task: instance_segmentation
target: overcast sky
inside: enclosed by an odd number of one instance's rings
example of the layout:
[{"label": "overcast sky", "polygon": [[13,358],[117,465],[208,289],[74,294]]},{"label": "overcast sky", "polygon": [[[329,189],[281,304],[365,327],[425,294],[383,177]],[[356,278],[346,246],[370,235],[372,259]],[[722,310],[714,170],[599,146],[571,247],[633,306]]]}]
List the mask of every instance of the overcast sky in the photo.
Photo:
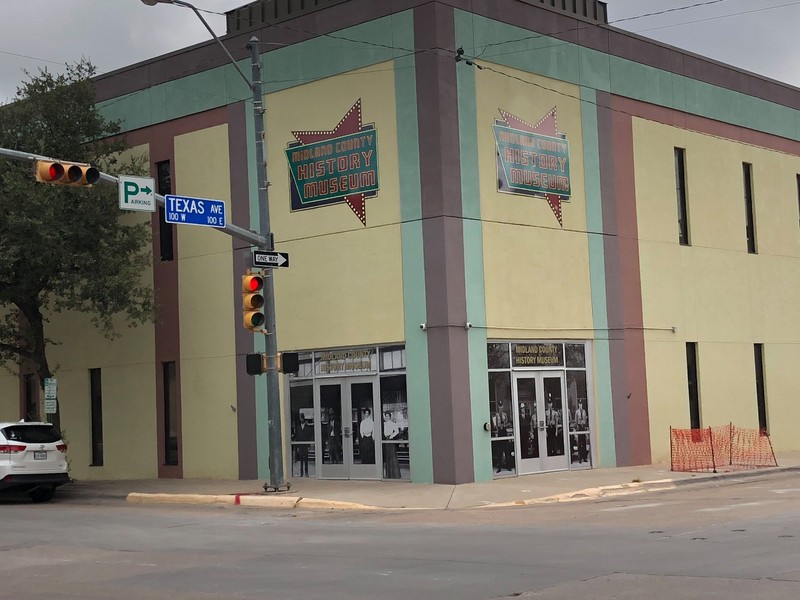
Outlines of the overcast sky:
[{"label": "overcast sky", "polygon": [[[146,6],[140,0],[0,0],[0,104],[12,99],[18,85],[25,77],[23,70],[35,72],[42,67],[59,72],[64,62],[74,62],[85,56],[104,73],[209,39],[209,34],[190,9],[167,5]],[[771,78],[800,86],[800,0],[608,0],[609,19],[614,25]],[[247,4],[247,0],[192,0],[193,5],[208,11],[203,15],[218,35],[226,33],[223,12]]]}]

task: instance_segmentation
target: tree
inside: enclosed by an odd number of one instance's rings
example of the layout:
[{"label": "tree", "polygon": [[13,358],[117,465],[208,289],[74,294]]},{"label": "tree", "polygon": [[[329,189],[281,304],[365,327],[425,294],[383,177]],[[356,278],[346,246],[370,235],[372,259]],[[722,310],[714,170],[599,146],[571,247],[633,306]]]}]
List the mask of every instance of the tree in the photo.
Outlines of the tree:
[{"label": "tree", "polygon": [[[118,335],[113,322],[120,313],[127,314],[126,324],[133,326],[154,319],[153,289],[140,283],[143,270],[152,263],[150,224],[121,218],[116,187],[107,185],[83,186],[51,185],[35,182],[30,163],[0,159],[0,357],[1,364],[32,368],[43,387],[45,378],[54,376],[47,358],[47,347],[60,342],[48,338],[44,330],[49,318],[68,310],[92,314],[92,322],[108,339]],[[96,108],[92,78],[96,68],[86,59],[67,66],[65,74],[55,75],[43,69],[34,75],[27,72],[13,102],[0,107],[0,147],[71,161],[89,163],[110,174],[122,166],[117,157],[127,148],[118,123],[105,120]],[[144,158],[134,158],[125,166],[127,174],[138,174],[128,169],[143,168]]]}]

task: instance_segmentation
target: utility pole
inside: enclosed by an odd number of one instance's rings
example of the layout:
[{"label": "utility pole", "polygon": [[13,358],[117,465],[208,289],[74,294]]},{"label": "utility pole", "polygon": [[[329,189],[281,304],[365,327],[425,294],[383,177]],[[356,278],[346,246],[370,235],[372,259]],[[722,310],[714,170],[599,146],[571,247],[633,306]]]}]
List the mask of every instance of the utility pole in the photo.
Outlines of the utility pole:
[{"label": "utility pole", "polygon": [[[265,321],[265,350],[267,357],[266,373],[267,395],[267,411],[269,438],[269,466],[270,482],[264,485],[265,491],[277,491],[289,485],[284,481],[283,467],[277,343],[273,269],[266,269],[264,279]],[[262,88],[261,62],[258,37],[252,36],[247,46],[251,53],[253,107],[255,127],[255,147],[260,231],[266,234],[266,250],[274,250],[273,237],[271,232],[268,193],[267,168],[265,158],[264,114]]]}]

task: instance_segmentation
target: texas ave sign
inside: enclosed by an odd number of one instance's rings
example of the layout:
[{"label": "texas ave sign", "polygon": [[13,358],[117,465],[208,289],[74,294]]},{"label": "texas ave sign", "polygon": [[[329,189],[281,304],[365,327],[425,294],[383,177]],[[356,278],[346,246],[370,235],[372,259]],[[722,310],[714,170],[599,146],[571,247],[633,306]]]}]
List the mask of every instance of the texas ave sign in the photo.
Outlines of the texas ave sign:
[{"label": "texas ave sign", "polygon": [[226,228],[225,206],[224,202],[217,200],[170,195],[165,195],[165,221],[169,223],[186,224],[220,228]]}]

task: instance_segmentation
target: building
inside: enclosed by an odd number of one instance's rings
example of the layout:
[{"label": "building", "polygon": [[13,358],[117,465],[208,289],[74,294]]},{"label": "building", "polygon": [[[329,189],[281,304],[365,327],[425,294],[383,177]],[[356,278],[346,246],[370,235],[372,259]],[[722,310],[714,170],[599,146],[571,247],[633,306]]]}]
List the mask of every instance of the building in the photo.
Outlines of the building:
[{"label": "building", "polygon": [[[800,90],[608,26],[604,2],[589,0],[393,0],[266,0],[229,12],[225,44],[247,74],[248,41],[256,35],[263,61],[269,210],[276,249],[290,254],[290,268],[274,269],[279,350],[300,352],[300,371],[281,382],[283,444],[286,475],[462,483],[518,474],[667,461],[670,428],[728,424],[769,429],[775,450],[800,450],[793,428],[800,411],[792,396],[800,381],[800,320],[795,309],[800,299]],[[266,478],[269,446],[264,378],[246,375],[245,355],[264,350],[263,338],[242,328],[240,278],[252,265],[250,245],[210,228],[168,224],[155,215],[153,282],[162,311],[156,326],[135,328],[111,343],[88,331],[85,316],[53,319],[51,336],[66,342],[54,352],[73,475],[78,478],[191,477]],[[251,91],[213,40],[96,78],[99,105],[109,118],[123,120],[130,144],[149,155],[158,193],[223,200],[231,223],[259,229]],[[2,378],[4,419],[36,403],[37,387],[26,376]]]}]

